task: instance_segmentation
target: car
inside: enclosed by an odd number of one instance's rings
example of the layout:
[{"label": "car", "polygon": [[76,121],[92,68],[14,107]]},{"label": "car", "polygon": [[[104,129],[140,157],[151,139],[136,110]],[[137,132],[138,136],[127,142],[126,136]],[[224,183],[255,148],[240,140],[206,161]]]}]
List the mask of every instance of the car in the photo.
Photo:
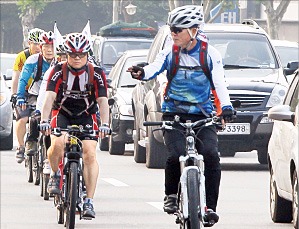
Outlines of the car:
[{"label": "car", "polygon": [[288,63],[292,61],[299,61],[299,55],[298,57],[299,50],[299,46],[298,42],[293,42],[285,40],[271,40],[271,41],[275,48],[280,58],[283,67],[286,68]]},{"label": "car", "polygon": [[127,50],[138,49],[149,49],[150,46],[156,33],[155,29],[144,24],[140,22],[136,23],[130,23],[118,22],[106,26],[101,28],[97,36],[93,36],[93,53],[96,61],[104,70],[107,77],[112,67],[120,56]]},{"label": "car", "polygon": [[17,54],[5,53],[1,53],[0,56],[1,71],[4,78],[7,82],[8,87],[11,88],[11,84],[13,68],[14,63],[17,56]]},{"label": "car", "polygon": [[0,121],[0,150],[11,150],[13,147],[13,118],[12,105],[10,101],[11,96],[11,92],[7,85],[3,76],[1,72],[0,79],[0,114],[1,112]]},{"label": "car", "polygon": [[[271,107],[282,103],[289,86],[277,53],[274,49],[266,32],[253,21],[251,23],[229,24],[205,24],[204,29],[210,43],[219,51],[223,58],[226,79],[231,100],[235,104],[241,105],[237,108],[237,118],[233,123],[227,124],[225,131],[219,133],[219,149],[221,157],[230,156],[234,156],[236,152],[240,152],[257,150],[258,160],[261,164],[268,164],[267,156],[268,143],[271,135],[273,123],[267,116],[267,111]],[[154,168],[164,166],[165,155],[160,153],[166,151],[161,131],[154,131],[150,128],[143,127],[143,121],[160,121],[162,116],[161,109],[161,104],[163,100],[161,92],[165,86],[165,71],[160,78],[158,77],[151,81],[138,83],[135,88],[132,96],[133,100],[133,109],[135,112],[135,118],[134,153],[141,153],[133,158],[145,159],[146,167]],[[170,30],[168,26],[162,26],[158,32],[150,48],[147,61],[149,63],[153,62],[158,52],[168,46],[171,42]],[[233,57],[243,54],[245,58],[239,63],[234,61]],[[249,58],[245,55],[256,55]]]},{"label": "car", "polygon": [[294,228],[298,229],[298,176],[299,172],[298,155],[298,139],[299,117],[299,106],[298,102],[299,98],[299,71],[297,71],[289,88],[283,104],[272,107],[268,113],[269,118],[274,120],[273,130],[268,147],[269,163],[268,163],[270,174],[270,211],[273,222],[278,223],[289,223],[293,221]]},{"label": "car", "polygon": [[132,108],[132,91],[136,84],[137,84],[138,80],[132,78],[129,72],[126,71],[128,68],[136,63],[145,62],[148,51],[148,49],[141,49],[139,50],[129,50],[125,51],[121,57],[117,61],[113,67],[108,77],[109,86],[108,87],[108,102],[110,106],[110,127],[112,131],[108,142],[108,138],[101,139],[100,146],[100,150],[109,150],[110,155],[123,155],[125,151],[125,144],[134,142],[132,137],[134,125],[134,118]]}]

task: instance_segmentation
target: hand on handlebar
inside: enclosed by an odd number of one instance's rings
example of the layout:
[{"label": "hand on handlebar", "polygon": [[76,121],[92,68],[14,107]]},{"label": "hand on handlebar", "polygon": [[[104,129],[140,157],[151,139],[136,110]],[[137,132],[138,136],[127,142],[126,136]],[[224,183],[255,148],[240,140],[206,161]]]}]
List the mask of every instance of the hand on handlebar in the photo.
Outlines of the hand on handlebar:
[{"label": "hand on handlebar", "polygon": [[17,94],[12,94],[11,97],[10,101],[12,104],[12,108],[16,108],[15,107],[17,103]]},{"label": "hand on handlebar", "polygon": [[111,128],[110,130],[109,125],[104,123],[103,125],[99,127],[99,133],[101,138],[105,137],[107,135],[111,134]]},{"label": "hand on handlebar", "polygon": [[234,121],[236,118],[236,111],[234,109],[228,108],[223,110],[222,111],[221,116],[220,114],[221,120],[222,120],[226,123]]},{"label": "hand on handlebar", "polygon": [[47,121],[41,121],[39,126],[40,132],[44,135],[49,136],[51,133],[51,126],[49,122]]}]

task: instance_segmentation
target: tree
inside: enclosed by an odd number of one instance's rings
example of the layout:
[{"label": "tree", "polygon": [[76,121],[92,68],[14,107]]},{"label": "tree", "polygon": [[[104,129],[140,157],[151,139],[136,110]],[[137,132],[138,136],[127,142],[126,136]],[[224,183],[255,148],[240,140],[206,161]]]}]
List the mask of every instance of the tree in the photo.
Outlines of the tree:
[{"label": "tree", "polygon": [[23,47],[25,48],[27,45],[28,31],[34,27],[33,25],[35,21],[37,16],[41,13],[47,4],[44,0],[18,0],[17,3],[21,12],[20,15],[23,32]]},{"label": "tree", "polygon": [[271,39],[278,39],[278,32],[281,25],[281,23],[283,16],[284,15],[291,0],[280,0],[279,4],[275,10],[274,7],[274,0],[259,0],[265,7],[265,12],[267,16],[267,31]]}]

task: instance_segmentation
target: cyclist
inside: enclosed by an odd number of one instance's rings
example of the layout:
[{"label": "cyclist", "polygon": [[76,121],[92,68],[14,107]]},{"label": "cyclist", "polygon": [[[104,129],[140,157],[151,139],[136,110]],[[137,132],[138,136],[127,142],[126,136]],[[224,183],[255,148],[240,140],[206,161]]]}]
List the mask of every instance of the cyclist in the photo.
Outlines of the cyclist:
[{"label": "cyclist", "polygon": [[[205,75],[202,68],[195,66],[200,66],[199,55],[201,40],[205,38],[199,35],[200,28],[204,22],[202,6],[187,5],[175,9],[169,13],[168,22],[174,43],[182,49],[178,56],[180,60],[176,74],[170,77],[170,71],[172,60],[172,47],[166,48],[158,54],[154,62],[142,68],[137,66],[130,67],[127,71],[131,73],[132,77],[141,80],[149,80],[157,76],[165,70],[167,70],[169,89],[162,106],[163,120],[174,120],[175,115],[180,116],[182,122],[187,120],[196,121],[212,115],[213,107],[210,97],[211,92],[209,79]],[[215,214],[218,220],[216,213],[216,209],[218,198],[221,173],[220,166],[220,161],[218,153],[218,143],[216,130],[214,126],[209,126],[201,130],[196,136],[201,140],[197,140],[196,145],[197,151],[203,154],[205,163],[207,209],[207,214]],[[180,177],[180,171],[179,156],[185,153],[185,140],[178,131],[165,130],[164,135],[164,140],[169,152],[167,158],[165,169],[165,186],[164,211],[170,214],[174,213],[178,210],[177,201],[178,184]],[[220,100],[224,122],[228,122],[233,119],[235,112],[230,101],[229,95],[224,77],[224,73],[221,55],[215,48],[209,45],[207,57],[213,82]],[[168,79],[172,77],[171,81]]]},{"label": "cyclist", "polygon": [[[25,150],[24,141],[24,136],[26,132],[26,119],[22,119],[23,117],[28,116],[26,111],[22,111],[15,106],[17,99],[17,92],[19,80],[19,77],[25,62],[28,57],[33,54],[39,53],[40,51],[39,37],[44,31],[38,28],[34,28],[29,31],[28,38],[28,43],[29,47],[22,51],[18,53],[14,63],[13,69],[12,84],[12,89],[11,87],[12,92],[11,101],[15,110],[16,122],[16,133],[18,144],[16,152],[18,156],[18,154],[24,155]],[[21,157],[17,157],[17,162],[20,163],[23,161],[23,156]],[[30,85],[31,81],[29,81],[26,90],[27,90]]]},{"label": "cyclist", "polygon": [[[58,127],[65,128],[69,125],[75,125],[90,126],[95,130],[99,129],[100,133],[100,138],[111,132],[108,124],[109,116],[109,108],[107,96],[107,88],[106,77],[102,69],[88,62],[88,53],[90,50],[90,43],[86,36],[81,33],[70,33],[66,38],[64,45],[65,50],[67,53],[67,62],[57,64],[54,68],[49,77],[45,99],[41,112],[41,119],[40,128],[43,134],[49,135],[52,128]],[[83,174],[86,187],[87,196],[84,201],[83,208],[83,217],[95,218],[95,212],[93,206],[93,198],[95,191],[99,170],[98,164],[96,158],[96,152],[97,138],[82,138],[83,146],[83,157],[84,169]],[[59,164],[63,157],[64,143],[64,136],[58,137],[51,134],[51,145],[48,151],[48,157],[52,169],[51,176],[48,186],[48,193],[57,194],[60,192],[59,187],[60,177]],[[98,104],[101,115],[102,126],[98,127],[96,118],[97,106]],[[48,118],[52,110],[51,119],[51,123],[49,123]],[[89,83],[92,78],[93,80]],[[53,106],[48,105],[53,104]]]},{"label": "cyclist", "polygon": [[[41,53],[35,54],[30,56],[26,61],[22,70],[20,77],[18,86],[17,99],[17,110],[21,117],[18,119],[25,125],[21,127],[24,128],[18,136],[24,138],[26,131],[26,123],[28,122],[28,118],[31,114],[30,109],[26,104],[31,105],[35,105],[36,103],[40,85],[44,74],[49,67],[52,60],[54,58],[53,41],[54,36],[52,31],[44,32],[40,35],[40,39]],[[26,141],[26,146],[25,153],[28,155],[33,155],[37,150],[37,144],[38,130],[35,128],[30,128],[29,134]],[[20,164],[24,159],[24,151],[18,150],[16,156],[17,160]],[[31,79],[32,83],[26,92],[26,86]]]}]

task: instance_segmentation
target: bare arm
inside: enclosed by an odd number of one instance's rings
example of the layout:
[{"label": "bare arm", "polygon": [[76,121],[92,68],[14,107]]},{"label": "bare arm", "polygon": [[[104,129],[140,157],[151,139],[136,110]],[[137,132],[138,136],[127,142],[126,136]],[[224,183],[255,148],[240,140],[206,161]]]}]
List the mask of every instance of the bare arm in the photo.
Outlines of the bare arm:
[{"label": "bare arm", "polygon": [[52,105],[55,99],[57,94],[54,92],[50,91],[46,91],[45,98],[42,108],[41,113],[41,121],[48,121],[52,107]]},{"label": "bare arm", "polygon": [[14,69],[12,77],[12,86],[11,91],[12,89],[12,94],[16,94],[17,93],[19,78],[21,72],[19,71],[15,71]]},{"label": "bare arm", "polygon": [[109,123],[109,108],[108,101],[107,97],[98,97],[96,101],[97,101],[99,107],[100,113],[101,121],[102,125],[104,123]]}]

